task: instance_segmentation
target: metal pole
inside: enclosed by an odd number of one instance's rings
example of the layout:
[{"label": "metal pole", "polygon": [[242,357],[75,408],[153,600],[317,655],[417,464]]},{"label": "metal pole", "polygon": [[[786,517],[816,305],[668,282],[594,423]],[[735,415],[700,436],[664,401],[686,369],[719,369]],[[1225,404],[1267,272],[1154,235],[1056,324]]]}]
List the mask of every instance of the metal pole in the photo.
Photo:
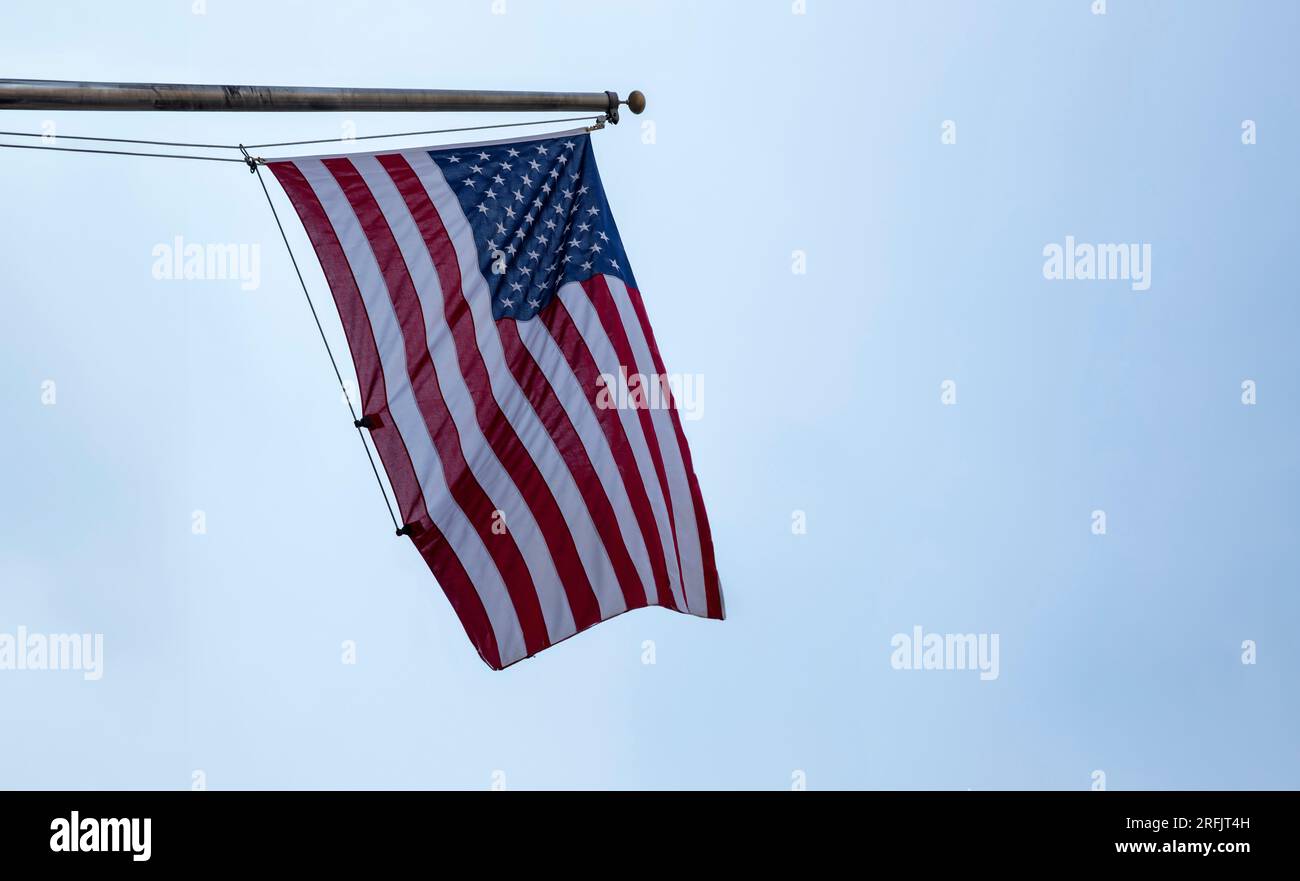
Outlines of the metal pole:
[{"label": "metal pole", "polygon": [[624,101],[614,92],[546,92],[457,90],[206,85],[155,83],[125,83],[0,79],[0,109],[36,110],[209,111],[285,112],[289,111],[428,112],[593,111],[607,113],[616,123],[620,104],[639,115],[645,108],[645,97],[640,91],[632,91]]}]

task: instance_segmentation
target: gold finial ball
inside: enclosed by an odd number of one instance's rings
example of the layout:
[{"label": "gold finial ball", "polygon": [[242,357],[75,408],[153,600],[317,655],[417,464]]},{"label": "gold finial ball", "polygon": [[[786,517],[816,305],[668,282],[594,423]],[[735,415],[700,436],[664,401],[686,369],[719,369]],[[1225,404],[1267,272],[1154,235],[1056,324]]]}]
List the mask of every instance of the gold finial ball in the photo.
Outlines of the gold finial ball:
[{"label": "gold finial ball", "polygon": [[640,114],[644,111],[646,104],[646,100],[644,94],[638,90],[634,90],[628,96],[626,103],[633,114]]}]

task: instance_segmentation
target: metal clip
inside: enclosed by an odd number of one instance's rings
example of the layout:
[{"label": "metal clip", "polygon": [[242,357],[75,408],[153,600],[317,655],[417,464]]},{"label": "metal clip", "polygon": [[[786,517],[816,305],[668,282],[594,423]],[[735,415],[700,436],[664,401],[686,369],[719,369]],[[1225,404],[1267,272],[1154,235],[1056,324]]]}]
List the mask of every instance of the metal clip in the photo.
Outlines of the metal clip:
[{"label": "metal clip", "polygon": [[240,143],[239,148],[244,157],[244,161],[248,166],[251,173],[256,173],[258,165],[266,165],[266,161],[260,157],[252,157],[244,146]]}]

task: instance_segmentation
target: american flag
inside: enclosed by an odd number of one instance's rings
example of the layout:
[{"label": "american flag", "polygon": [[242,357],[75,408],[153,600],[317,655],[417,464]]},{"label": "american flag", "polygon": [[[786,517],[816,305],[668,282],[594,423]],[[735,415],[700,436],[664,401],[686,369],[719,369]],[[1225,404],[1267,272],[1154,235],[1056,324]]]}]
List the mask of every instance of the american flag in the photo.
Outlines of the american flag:
[{"label": "american flag", "polygon": [[[724,613],[709,525],[680,419],[647,315],[601,184],[588,133],[579,131],[552,136],[396,152],[276,160],[269,165],[302,220],[333,294],[356,368],[364,418],[396,498],[407,533],[428,564],[484,661],[499,670],[626,610],[652,605],[719,620]],[[639,376],[659,385],[655,395],[625,396],[634,406],[610,406],[607,377]]]}]

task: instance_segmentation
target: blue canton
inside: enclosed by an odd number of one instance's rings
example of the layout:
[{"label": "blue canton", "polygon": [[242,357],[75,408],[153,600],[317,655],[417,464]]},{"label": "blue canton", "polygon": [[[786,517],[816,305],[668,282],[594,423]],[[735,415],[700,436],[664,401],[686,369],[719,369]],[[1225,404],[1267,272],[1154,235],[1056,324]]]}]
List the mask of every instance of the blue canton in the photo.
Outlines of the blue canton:
[{"label": "blue canton", "polygon": [[491,291],[494,319],[530,320],[545,308],[563,285],[603,274],[620,277],[631,288],[635,283],[605,197],[588,133],[457,148],[429,152],[457,196],[473,229],[482,273]]}]

